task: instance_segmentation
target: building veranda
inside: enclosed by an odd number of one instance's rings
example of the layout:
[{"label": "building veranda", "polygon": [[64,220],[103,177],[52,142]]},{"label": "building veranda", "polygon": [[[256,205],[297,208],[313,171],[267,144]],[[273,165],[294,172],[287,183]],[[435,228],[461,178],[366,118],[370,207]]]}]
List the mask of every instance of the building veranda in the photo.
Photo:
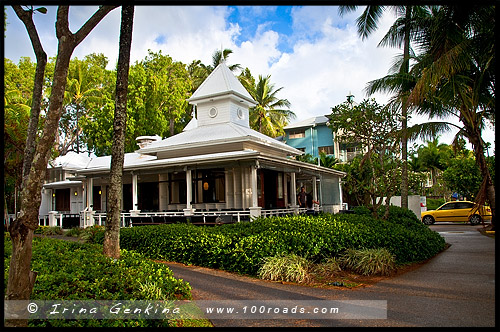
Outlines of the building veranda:
[{"label": "building veranda", "polygon": [[[223,61],[202,84],[188,100],[196,110],[196,115],[181,133],[164,139],[157,136],[143,136],[137,138],[139,147],[137,151],[125,155],[123,179],[122,226],[153,223],[165,223],[183,220],[195,223],[232,222],[247,220],[260,216],[304,213],[306,209],[298,207],[296,195],[303,185],[313,200],[321,202],[313,209],[334,213],[341,209],[342,204],[340,180],[345,174],[335,170],[297,161],[293,157],[304,153],[292,147],[251,129],[249,125],[249,109],[256,103]],[[42,192],[42,204],[40,208],[40,224],[65,227],[101,225],[105,222],[111,156],[92,157],[85,153],[70,153],[54,160],[48,167],[48,177]]]}]

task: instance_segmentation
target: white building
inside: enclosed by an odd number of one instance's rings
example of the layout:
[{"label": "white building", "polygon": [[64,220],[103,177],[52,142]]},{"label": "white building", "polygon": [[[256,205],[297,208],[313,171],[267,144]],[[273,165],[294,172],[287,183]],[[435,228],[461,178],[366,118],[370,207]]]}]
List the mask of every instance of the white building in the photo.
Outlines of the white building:
[{"label": "white building", "polygon": [[[301,151],[251,129],[249,125],[249,107],[257,104],[225,64],[221,62],[188,101],[197,108],[197,117],[180,133],[165,139],[155,136],[138,137],[139,150],[126,154],[124,163],[122,213],[123,225],[140,222],[166,222],[188,218],[193,222],[206,222],[218,216],[225,220],[239,221],[257,216],[305,212],[297,206],[296,193],[303,184],[312,189],[313,199],[319,201],[324,212],[337,212],[342,206],[340,180],[345,174],[339,171],[297,161],[289,157],[302,154]],[[45,224],[68,226],[102,224],[105,219],[111,156],[90,157],[86,154],[71,153],[56,159],[49,168],[49,179],[44,185],[40,215]]]}]

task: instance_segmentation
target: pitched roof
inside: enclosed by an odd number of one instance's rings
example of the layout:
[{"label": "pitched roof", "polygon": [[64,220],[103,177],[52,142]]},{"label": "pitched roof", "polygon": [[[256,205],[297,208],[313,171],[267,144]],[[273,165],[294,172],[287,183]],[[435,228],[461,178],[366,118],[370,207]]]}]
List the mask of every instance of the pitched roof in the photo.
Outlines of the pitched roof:
[{"label": "pitched roof", "polygon": [[232,93],[237,96],[252,104],[256,104],[251,96],[223,61],[220,63],[198,88],[188,100],[191,103],[197,104],[195,102],[200,100],[227,94]]},{"label": "pitched roof", "polygon": [[291,124],[284,127],[285,131],[286,129],[301,128],[306,128],[321,124],[326,124],[329,120],[327,117],[322,115],[323,116],[319,116],[306,119],[302,121]]},{"label": "pitched roof", "polygon": [[91,155],[84,153],[77,154],[77,153],[73,151],[69,151],[66,155],[59,156],[52,161],[50,161],[48,167],[53,168],[61,167],[70,170],[79,169],[87,166],[90,161],[96,157],[95,155]]},{"label": "pitched roof", "polygon": [[150,144],[146,147],[138,150],[137,153],[144,154],[156,153],[160,151],[169,151],[177,149],[185,149],[196,146],[206,146],[219,143],[223,144],[242,140],[246,140],[269,146],[283,151],[289,154],[296,155],[302,152],[286,144],[254,130],[234,123],[218,123],[194,128],[180,133],[162,140]]}]

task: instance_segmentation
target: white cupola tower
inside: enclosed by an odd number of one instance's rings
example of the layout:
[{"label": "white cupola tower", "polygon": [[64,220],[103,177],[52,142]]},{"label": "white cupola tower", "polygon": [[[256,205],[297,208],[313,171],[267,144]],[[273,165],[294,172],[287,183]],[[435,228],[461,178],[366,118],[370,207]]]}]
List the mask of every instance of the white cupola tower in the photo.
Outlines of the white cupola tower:
[{"label": "white cupola tower", "polygon": [[201,127],[215,124],[228,123],[234,123],[249,128],[249,107],[253,106],[257,104],[239,81],[227,66],[223,60],[214,70],[188,100],[190,104],[195,105],[197,109],[197,127]]}]

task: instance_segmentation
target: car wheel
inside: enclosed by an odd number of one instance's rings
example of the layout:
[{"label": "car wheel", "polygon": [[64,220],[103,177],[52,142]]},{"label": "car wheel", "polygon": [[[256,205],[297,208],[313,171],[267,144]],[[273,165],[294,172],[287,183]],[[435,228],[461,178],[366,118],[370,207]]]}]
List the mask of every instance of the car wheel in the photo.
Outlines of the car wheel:
[{"label": "car wheel", "polygon": [[433,222],[435,222],[433,217],[431,216],[425,216],[422,221],[425,225],[431,225],[435,223]]},{"label": "car wheel", "polygon": [[476,225],[480,223],[481,221],[481,217],[479,215],[475,214],[473,215],[469,218],[469,221],[471,225]]}]

